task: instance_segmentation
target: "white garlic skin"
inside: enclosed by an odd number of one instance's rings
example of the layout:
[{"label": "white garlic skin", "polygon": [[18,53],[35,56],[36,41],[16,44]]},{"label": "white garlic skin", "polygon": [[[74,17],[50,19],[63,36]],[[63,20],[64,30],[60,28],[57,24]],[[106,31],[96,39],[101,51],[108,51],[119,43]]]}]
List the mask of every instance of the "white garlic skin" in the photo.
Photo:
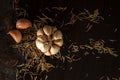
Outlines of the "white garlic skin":
[{"label": "white garlic skin", "polygon": [[60,50],[60,48],[63,44],[63,39],[62,32],[58,30],[57,29],[56,27],[52,27],[48,25],[44,26],[43,29],[41,27],[37,32],[36,47],[47,56],[49,56],[57,54]]}]

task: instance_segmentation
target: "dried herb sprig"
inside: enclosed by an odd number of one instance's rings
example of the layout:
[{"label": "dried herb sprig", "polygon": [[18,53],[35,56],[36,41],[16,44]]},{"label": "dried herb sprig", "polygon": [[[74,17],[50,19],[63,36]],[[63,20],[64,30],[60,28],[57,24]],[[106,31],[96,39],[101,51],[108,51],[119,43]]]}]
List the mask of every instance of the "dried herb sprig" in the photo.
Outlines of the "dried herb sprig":
[{"label": "dried herb sprig", "polygon": [[112,77],[106,76],[102,76],[102,78],[101,76],[99,80],[120,80],[120,77]]},{"label": "dried herb sprig", "polygon": [[95,53],[97,56],[98,52],[100,54],[109,54],[115,57],[119,56],[118,55],[116,51],[114,51],[114,49],[106,46],[105,43],[105,41],[103,40],[99,40],[97,41],[93,39],[90,39],[90,41],[87,45],[87,43],[82,45],[83,44],[77,45],[74,43],[72,43],[69,47],[69,52],[78,53],[79,52],[80,54],[81,51],[85,51],[85,55],[88,54],[86,55],[91,54],[89,52]]},{"label": "dried herb sprig", "polygon": [[97,9],[93,11],[95,12],[91,13],[87,10],[85,8],[84,11],[81,11],[77,14],[76,15],[73,11],[73,8],[70,13],[70,17],[71,15],[69,22],[64,24],[67,25],[72,24],[72,25],[77,21],[87,21],[87,27],[86,25],[87,31],[86,29],[87,32],[91,29],[94,24],[98,24],[101,20],[103,20],[105,19],[101,16],[100,15],[99,10]]}]

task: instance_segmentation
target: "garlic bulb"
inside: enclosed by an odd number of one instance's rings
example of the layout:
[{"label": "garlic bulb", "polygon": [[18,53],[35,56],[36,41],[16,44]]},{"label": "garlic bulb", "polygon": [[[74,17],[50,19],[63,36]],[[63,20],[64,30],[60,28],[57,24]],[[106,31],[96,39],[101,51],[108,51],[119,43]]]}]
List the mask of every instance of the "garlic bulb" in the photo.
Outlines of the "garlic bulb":
[{"label": "garlic bulb", "polygon": [[63,39],[62,32],[58,30],[57,29],[56,27],[52,27],[48,25],[43,26],[45,27],[39,29],[37,32],[36,47],[47,56],[55,55],[56,54],[60,51],[60,47],[63,45]]},{"label": "garlic bulb", "polygon": [[7,33],[11,35],[10,36],[14,39],[16,43],[20,43],[20,42],[22,39],[22,35],[20,31],[18,30],[11,30]]},{"label": "garlic bulb", "polygon": [[30,22],[28,19],[22,18],[18,20],[17,20],[16,24],[16,28],[19,29],[26,29],[32,26],[31,20]]}]

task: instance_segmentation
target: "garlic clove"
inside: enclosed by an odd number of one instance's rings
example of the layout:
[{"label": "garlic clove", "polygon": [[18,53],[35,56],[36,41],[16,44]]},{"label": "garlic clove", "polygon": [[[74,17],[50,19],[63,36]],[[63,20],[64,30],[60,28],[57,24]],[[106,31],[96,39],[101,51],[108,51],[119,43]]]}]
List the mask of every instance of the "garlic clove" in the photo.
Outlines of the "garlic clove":
[{"label": "garlic clove", "polygon": [[57,40],[55,40],[54,43],[55,44],[61,47],[63,44],[63,40],[61,39]]},{"label": "garlic clove", "polygon": [[53,40],[55,40],[62,39],[62,32],[58,30],[53,34]]},{"label": "garlic clove", "polygon": [[41,36],[38,36],[37,39],[42,42],[46,42],[47,40],[47,36],[45,35]]},{"label": "garlic clove", "polygon": [[40,28],[37,32],[37,36],[45,35],[44,34],[44,32],[42,28]]},{"label": "garlic clove", "polygon": [[58,30],[57,29],[56,27],[52,27],[52,34],[56,33],[54,32]]},{"label": "garlic clove", "polygon": [[48,51],[44,53],[46,56],[51,56],[52,54],[51,55],[50,51]]},{"label": "garlic clove", "polygon": [[44,33],[48,36],[50,36],[52,32],[52,27],[47,25],[43,27],[43,29]]},{"label": "garlic clove", "polygon": [[20,42],[22,39],[22,35],[20,31],[18,30],[11,30],[7,33],[11,35],[9,36],[13,36],[12,37],[15,41],[16,43],[20,43]]},{"label": "garlic clove", "polygon": [[50,49],[51,56],[52,55],[54,55],[58,53],[60,49],[61,48],[56,45],[52,45]]},{"label": "garlic clove", "polygon": [[46,51],[48,52],[44,53],[46,56],[51,56],[51,55],[50,51]]},{"label": "garlic clove", "polygon": [[40,49],[45,45],[37,39],[36,38],[35,44],[36,42],[36,46],[39,50]]},{"label": "garlic clove", "polygon": [[36,42],[36,46],[40,51],[44,53],[48,51],[50,49],[50,45],[42,42],[37,39]]},{"label": "garlic clove", "polygon": [[44,46],[43,50],[42,51],[42,52],[46,52],[50,49],[50,45],[45,43]]},{"label": "garlic clove", "polygon": [[27,20],[29,19],[22,18],[18,20],[17,20],[16,24],[16,28],[19,29],[26,29],[30,27],[32,27],[32,25],[31,21]]}]

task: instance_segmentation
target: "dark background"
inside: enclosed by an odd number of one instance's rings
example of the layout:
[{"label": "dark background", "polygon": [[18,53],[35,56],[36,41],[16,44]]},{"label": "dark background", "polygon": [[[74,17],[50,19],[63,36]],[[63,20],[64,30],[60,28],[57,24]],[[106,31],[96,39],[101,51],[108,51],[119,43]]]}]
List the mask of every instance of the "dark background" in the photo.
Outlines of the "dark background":
[{"label": "dark background", "polygon": [[[115,50],[120,51],[119,49],[120,45],[120,13],[119,4],[117,1],[113,0],[51,0],[21,0],[19,4],[22,7],[26,8],[29,13],[30,18],[31,20],[35,18],[39,13],[38,9],[44,9],[45,7],[60,6],[66,6],[70,9],[73,8],[77,11],[79,9],[86,9],[90,11],[92,11],[96,9],[99,9],[101,16],[105,17],[104,18],[104,21],[103,21],[99,24],[96,25],[87,33],[79,29],[79,27],[80,23],[76,23],[73,28],[71,28],[68,30],[67,30],[70,35],[70,39],[77,42],[91,38],[98,39],[102,39],[106,41],[108,46],[115,48]],[[102,76],[116,77],[120,77],[120,71],[116,69],[119,67],[120,67],[120,57],[115,58],[115,57],[108,55],[104,55],[106,56],[102,56],[102,58],[98,60],[93,56],[88,56],[81,60],[77,62],[75,62],[69,65],[65,65],[69,67],[71,66],[72,68],[72,70],[65,70],[57,69],[49,73],[50,80],[97,80]],[[14,28],[15,23],[14,25],[15,17],[14,10],[13,8],[12,1],[8,0],[0,0],[0,80],[15,80],[15,72],[16,66],[11,66],[18,60],[20,64],[21,58],[21,55],[11,48],[9,48],[10,43],[11,44],[14,44],[14,42],[9,35],[6,34],[9,29]],[[113,43],[109,41],[109,39],[118,40]],[[64,19],[64,16],[68,15],[66,14],[68,13],[64,14],[63,14],[61,18]],[[117,27],[117,31],[115,33],[114,31]],[[78,35],[76,34],[80,34],[79,37],[77,37]]]}]

